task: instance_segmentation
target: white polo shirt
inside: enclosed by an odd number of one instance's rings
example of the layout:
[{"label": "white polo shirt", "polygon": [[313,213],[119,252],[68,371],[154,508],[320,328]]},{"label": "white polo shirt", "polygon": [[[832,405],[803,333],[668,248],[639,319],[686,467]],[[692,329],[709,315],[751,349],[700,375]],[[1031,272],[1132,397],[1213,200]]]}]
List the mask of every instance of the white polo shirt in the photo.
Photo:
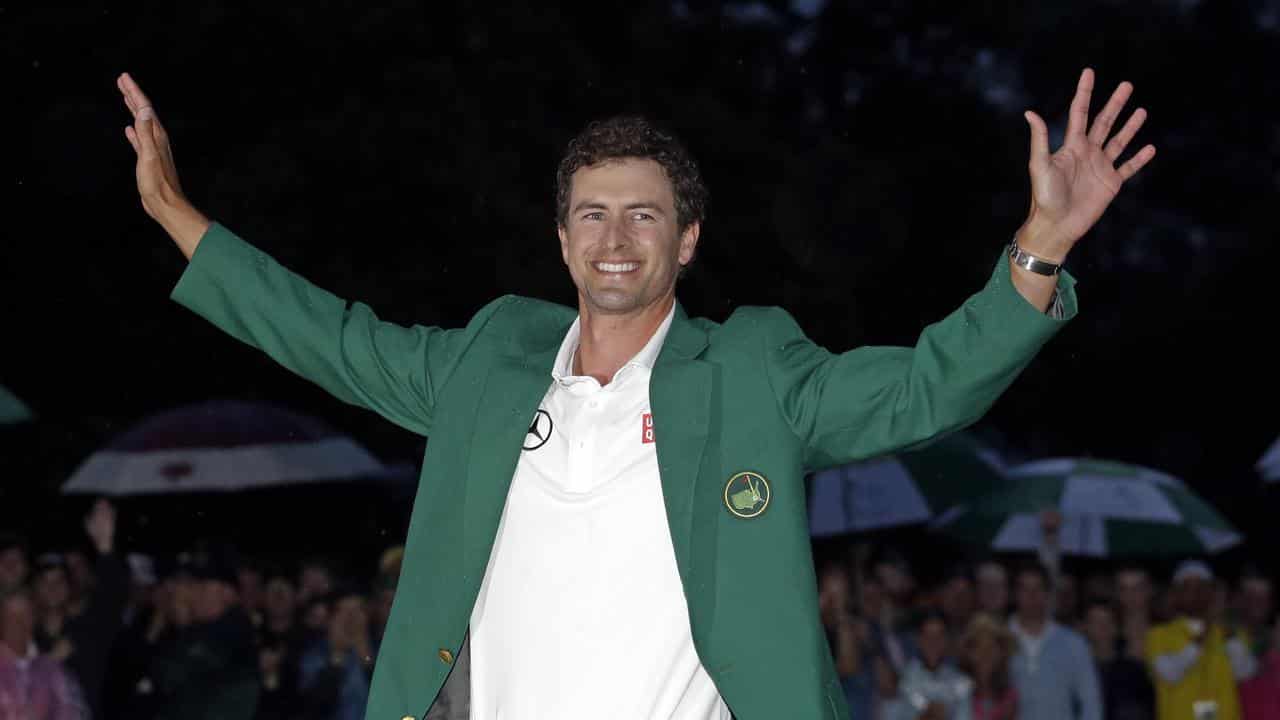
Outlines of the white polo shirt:
[{"label": "white polo shirt", "polygon": [[674,307],[646,345],[602,387],[593,377],[571,375],[581,329],[576,319],[562,342],[552,373],[552,381],[532,423],[511,484],[494,545],[470,621],[472,720],[643,718],[690,720],[730,720],[730,713],[695,652],[664,505],[649,406],[649,376],[674,317]]}]

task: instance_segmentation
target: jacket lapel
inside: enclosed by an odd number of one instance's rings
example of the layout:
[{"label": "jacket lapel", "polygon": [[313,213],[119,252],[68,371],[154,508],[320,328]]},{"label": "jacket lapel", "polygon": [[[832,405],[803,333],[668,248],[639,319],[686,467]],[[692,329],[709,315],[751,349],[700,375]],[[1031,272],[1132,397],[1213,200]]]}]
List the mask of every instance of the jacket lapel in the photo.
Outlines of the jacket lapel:
[{"label": "jacket lapel", "polygon": [[[709,629],[711,614],[714,608],[714,581],[717,513],[715,504],[718,446],[707,453],[708,438],[711,433],[713,398],[718,389],[718,380],[710,363],[697,359],[708,343],[706,332],[689,321],[682,307],[678,304],[667,338],[655,364],[649,389],[661,483],[671,536],[697,643]],[[701,481],[704,460],[711,469],[710,479]]]},{"label": "jacket lapel", "polygon": [[487,564],[511,482],[530,423],[552,380],[551,371],[558,345],[553,344],[524,358],[508,355],[497,357],[487,376],[481,395],[471,442],[466,483],[464,514],[464,586],[474,579],[474,587],[478,588]]}]

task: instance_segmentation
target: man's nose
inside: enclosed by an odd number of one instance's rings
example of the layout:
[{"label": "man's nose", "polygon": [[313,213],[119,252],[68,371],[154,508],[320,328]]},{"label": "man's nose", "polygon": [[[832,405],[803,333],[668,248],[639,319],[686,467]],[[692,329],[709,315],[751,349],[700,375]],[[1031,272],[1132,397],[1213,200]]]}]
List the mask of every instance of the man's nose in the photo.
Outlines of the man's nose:
[{"label": "man's nose", "polygon": [[604,243],[607,248],[612,249],[616,249],[624,247],[630,242],[630,237],[624,219],[615,217],[610,219],[607,223],[605,232]]}]

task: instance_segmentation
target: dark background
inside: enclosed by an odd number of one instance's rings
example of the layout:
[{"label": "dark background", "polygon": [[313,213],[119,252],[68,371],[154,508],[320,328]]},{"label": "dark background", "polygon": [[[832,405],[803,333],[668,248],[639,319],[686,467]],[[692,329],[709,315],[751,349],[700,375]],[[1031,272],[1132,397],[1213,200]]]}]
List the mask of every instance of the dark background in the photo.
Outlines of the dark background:
[{"label": "dark background", "polygon": [[[129,70],[151,97],[170,132],[185,191],[199,208],[318,284],[398,322],[459,325],[490,298],[510,292],[574,302],[553,231],[553,169],[568,139],[589,120],[622,111],[649,113],[681,135],[699,159],[713,195],[696,265],[678,291],[688,311],[721,321],[742,304],[779,304],[792,312],[811,337],[835,351],[866,344],[905,344],[979,288],[1028,209],[1026,108],[1047,118],[1056,150],[1080,68],[1096,69],[1095,113],[1121,79],[1137,85],[1127,112],[1145,106],[1151,115],[1127,155],[1151,141],[1159,153],[1074,251],[1067,266],[1079,280],[1080,314],[1044,351],[980,424],[984,433],[1017,457],[1089,455],[1148,465],[1185,478],[1250,535],[1250,553],[1270,552],[1280,493],[1262,485],[1252,466],[1276,435],[1275,267],[1280,144],[1280,2],[805,2],[598,3],[531,9],[520,3],[345,2],[324,4],[110,3],[0,8],[0,52],[10,77],[7,114],[15,124],[5,164],[10,214],[0,279],[0,380],[34,407],[39,422],[2,432],[0,522],[48,535],[74,518],[53,491],[92,450],[149,413],[218,396],[271,401],[318,415],[360,439],[386,461],[418,461],[424,442],[365,412],[342,405],[166,299],[185,260],[140,208],[115,76]],[[277,517],[268,527],[288,543],[316,531],[303,522],[284,530]],[[184,508],[193,517],[214,506]]]}]

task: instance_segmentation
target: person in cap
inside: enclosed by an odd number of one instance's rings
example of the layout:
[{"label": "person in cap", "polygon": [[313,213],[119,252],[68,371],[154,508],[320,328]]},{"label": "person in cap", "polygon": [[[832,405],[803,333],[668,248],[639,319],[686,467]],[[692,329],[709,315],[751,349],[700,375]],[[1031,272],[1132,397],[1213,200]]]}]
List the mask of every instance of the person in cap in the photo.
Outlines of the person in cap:
[{"label": "person in cap", "polygon": [[849,712],[820,625],[805,499],[805,473],[910,447],[977,421],[1077,309],[1072,279],[1060,269],[1067,255],[1156,150],[1148,145],[1122,163],[1118,159],[1147,117],[1141,108],[1116,124],[1133,86],[1123,82],[1091,122],[1092,69],[1079,77],[1062,148],[1051,154],[1046,122],[1028,110],[1030,199],[1027,220],[1012,236],[991,240],[995,264],[986,285],[946,318],[925,328],[915,347],[861,348],[835,354],[812,341],[782,308],[742,307],[723,322],[688,316],[676,299],[676,282],[696,256],[709,196],[701,172],[683,143],[645,118],[615,117],[592,123],[569,142],[559,164],[546,248],[561,258],[577,291],[577,308],[509,294],[487,304],[462,328],[402,327],[316,286],[196,209],[181,190],[170,144],[151,102],[127,73],[117,83],[134,120],[124,133],[136,154],[135,177],[142,206],[190,260],[171,297],[335,396],[430,438],[409,529],[403,571],[373,681],[367,714],[373,718],[422,717],[436,697],[465,641],[471,644],[472,717],[668,717],[693,720],[836,716]]},{"label": "person in cap", "polygon": [[1241,720],[1237,681],[1252,676],[1257,665],[1241,637],[1231,637],[1224,626],[1210,621],[1209,614],[1214,584],[1214,575],[1205,563],[1189,559],[1178,566],[1172,578],[1171,588],[1176,616],[1172,621],[1150,628],[1146,638],[1146,661],[1155,683],[1158,720]]},{"label": "person in cap", "polygon": [[194,554],[185,571],[191,575],[189,608],[176,614],[169,639],[153,660],[150,677],[154,683],[159,705],[156,717],[162,720],[251,720],[256,708],[259,692],[258,663],[254,627],[239,601],[237,569],[229,555],[216,551]]}]

